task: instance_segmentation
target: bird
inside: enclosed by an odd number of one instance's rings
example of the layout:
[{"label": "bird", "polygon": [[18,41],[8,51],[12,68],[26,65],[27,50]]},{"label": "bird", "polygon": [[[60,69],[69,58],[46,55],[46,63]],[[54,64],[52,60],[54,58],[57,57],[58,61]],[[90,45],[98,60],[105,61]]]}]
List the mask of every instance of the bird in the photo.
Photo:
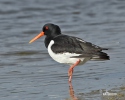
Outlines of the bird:
[{"label": "bird", "polygon": [[68,81],[71,82],[72,80],[73,73],[74,69],[77,65],[81,65],[85,63],[90,60],[98,61],[109,60],[110,60],[110,58],[108,54],[102,51],[103,50],[108,50],[107,48],[103,48],[99,46],[92,44],[94,43],[88,42],[80,38],[72,36],[70,36],[62,34],[60,27],[57,25],[52,23],[48,23],[44,25],[41,32],[36,36],[32,39],[31,39],[29,43],[31,43],[43,36],[46,36],[44,41],[45,45],[45,46],[48,50],[49,55],[56,61],[59,63],[67,64],[71,66],[69,67],[68,72],[68,77],[69,77]]}]

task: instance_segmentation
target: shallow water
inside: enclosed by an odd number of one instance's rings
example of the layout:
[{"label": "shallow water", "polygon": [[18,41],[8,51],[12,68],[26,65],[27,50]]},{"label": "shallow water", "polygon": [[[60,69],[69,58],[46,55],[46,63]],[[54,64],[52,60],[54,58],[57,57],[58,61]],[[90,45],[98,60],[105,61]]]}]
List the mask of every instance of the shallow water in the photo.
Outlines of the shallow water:
[{"label": "shallow water", "polygon": [[[123,96],[117,100],[121,100],[125,97],[124,93],[125,93],[125,38],[125,0],[75,0],[70,1],[64,0],[62,1],[56,0],[8,0],[0,0],[0,47],[1,45],[0,54],[0,99],[3,100],[53,100],[74,100],[73,97],[79,100],[109,100],[101,95],[103,94],[99,92],[100,90],[103,92],[112,90],[117,93],[122,92]],[[59,64],[50,58],[44,45],[44,37],[31,44],[28,43],[30,39],[37,35],[42,29],[42,26],[46,23],[53,23],[58,24],[61,28],[63,33],[66,34],[76,36],[100,46],[105,47],[110,49],[106,51],[110,56],[111,60],[107,61],[90,61],[83,65],[79,66],[75,68],[73,78],[72,85],[69,89],[68,78],[67,73],[69,66],[67,65]]]}]

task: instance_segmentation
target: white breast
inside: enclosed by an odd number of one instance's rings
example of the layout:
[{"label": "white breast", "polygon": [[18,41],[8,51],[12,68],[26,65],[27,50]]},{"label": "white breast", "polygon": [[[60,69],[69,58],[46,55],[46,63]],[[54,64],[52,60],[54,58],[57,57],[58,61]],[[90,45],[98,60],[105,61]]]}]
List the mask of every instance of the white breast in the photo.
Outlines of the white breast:
[{"label": "white breast", "polygon": [[80,58],[70,58],[73,56],[78,56],[81,54],[71,53],[66,52],[64,53],[55,53],[51,50],[51,46],[55,43],[53,42],[55,41],[51,40],[48,46],[48,52],[51,57],[56,61],[60,63],[63,63],[72,65],[73,64],[80,59],[81,60],[81,64],[82,64],[89,60],[90,59]]}]

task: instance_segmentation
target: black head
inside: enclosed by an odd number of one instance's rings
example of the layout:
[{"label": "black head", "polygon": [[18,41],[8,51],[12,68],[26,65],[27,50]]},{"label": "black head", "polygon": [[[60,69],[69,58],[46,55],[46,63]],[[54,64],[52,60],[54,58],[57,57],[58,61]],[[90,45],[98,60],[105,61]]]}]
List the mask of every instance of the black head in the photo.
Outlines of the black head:
[{"label": "black head", "polygon": [[44,36],[45,35],[48,37],[53,37],[54,38],[56,36],[61,34],[61,31],[59,26],[54,24],[48,23],[47,25],[46,23],[43,27]]},{"label": "black head", "polygon": [[61,34],[61,31],[59,26],[54,24],[48,23],[49,24],[45,24],[43,27],[42,32],[39,33],[41,34],[39,34],[30,41],[29,43],[31,43],[43,36],[46,35],[46,39],[49,40],[53,39],[55,36],[56,38],[56,36]]}]

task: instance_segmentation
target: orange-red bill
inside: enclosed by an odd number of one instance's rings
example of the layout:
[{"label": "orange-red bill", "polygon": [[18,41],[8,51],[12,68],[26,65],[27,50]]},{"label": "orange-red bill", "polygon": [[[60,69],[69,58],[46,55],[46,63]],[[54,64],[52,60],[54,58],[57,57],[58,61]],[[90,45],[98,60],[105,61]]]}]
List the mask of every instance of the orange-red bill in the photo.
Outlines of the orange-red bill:
[{"label": "orange-red bill", "polygon": [[31,43],[38,39],[44,35],[44,34],[43,30],[42,32],[32,39],[31,39],[29,43]]}]

